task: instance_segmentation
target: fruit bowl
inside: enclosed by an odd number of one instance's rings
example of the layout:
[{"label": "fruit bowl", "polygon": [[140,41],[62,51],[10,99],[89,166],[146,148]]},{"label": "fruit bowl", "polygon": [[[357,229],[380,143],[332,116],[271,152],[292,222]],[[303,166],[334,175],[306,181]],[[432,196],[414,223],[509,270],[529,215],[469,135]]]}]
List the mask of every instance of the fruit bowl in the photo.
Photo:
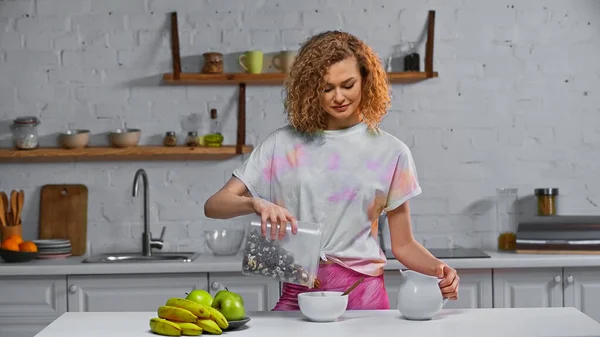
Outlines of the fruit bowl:
[{"label": "fruit bowl", "polygon": [[212,251],[214,255],[221,256],[235,255],[239,251],[245,234],[245,230],[233,229],[221,229],[219,230],[210,230],[204,232],[205,238],[208,248]]},{"label": "fruit bowl", "polygon": [[317,291],[315,292],[310,292],[300,293],[298,296],[298,302],[300,310],[305,317],[311,321],[318,322],[329,322],[336,321],[346,310],[348,302],[348,296],[341,296],[343,292],[329,291]]},{"label": "fruit bowl", "polygon": [[239,328],[245,325],[250,321],[250,317],[244,317],[243,319],[239,320],[228,320],[229,327],[224,330],[230,331],[228,330],[234,330]]},{"label": "fruit bowl", "polygon": [[38,256],[38,252],[23,252],[10,250],[0,249],[0,256],[5,262],[12,263],[21,263],[30,261],[34,259]]}]

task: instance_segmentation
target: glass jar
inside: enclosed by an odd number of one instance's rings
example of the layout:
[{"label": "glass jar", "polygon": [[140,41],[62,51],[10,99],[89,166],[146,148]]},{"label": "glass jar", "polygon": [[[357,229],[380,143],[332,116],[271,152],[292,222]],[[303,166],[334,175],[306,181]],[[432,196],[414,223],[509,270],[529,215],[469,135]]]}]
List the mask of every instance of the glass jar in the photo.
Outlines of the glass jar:
[{"label": "glass jar", "polygon": [[559,191],[558,188],[538,188],[534,190],[537,200],[537,212],[538,216],[553,216],[557,214],[556,199]]},{"label": "glass jar", "polygon": [[171,131],[167,131],[169,132],[166,132],[163,143],[165,147],[175,147],[177,144],[177,138],[175,132]]},{"label": "glass jar", "polygon": [[24,117],[19,117],[13,120],[12,128],[14,145],[17,149],[21,150],[25,150],[36,149],[38,146],[38,136],[37,127],[40,123],[37,117],[33,116],[26,116]]},{"label": "glass jar", "polygon": [[223,73],[223,54],[216,52],[208,52],[203,54],[204,59],[204,63],[202,73],[211,74],[218,74]]},{"label": "glass jar", "polygon": [[189,131],[187,136],[186,139],[186,145],[192,147],[196,147],[200,145],[198,137],[197,132],[193,131]]},{"label": "glass jar", "polygon": [[514,188],[500,188],[496,190],[496,219],[498,238],[498,249],[510,251],[515,250],[516,246],[516,236],[518,224],[518,189]]}]

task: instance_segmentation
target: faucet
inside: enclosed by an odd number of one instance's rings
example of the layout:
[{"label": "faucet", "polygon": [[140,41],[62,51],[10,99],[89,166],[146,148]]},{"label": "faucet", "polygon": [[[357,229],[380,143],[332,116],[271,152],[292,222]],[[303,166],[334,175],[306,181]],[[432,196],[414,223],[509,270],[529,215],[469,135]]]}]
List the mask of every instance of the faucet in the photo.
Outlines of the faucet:
[{"label": "faucet", "polygon": [[167,226],[163,226],[161,234],[159,239],[153,239],[150,231],[149,216],[148,217],[149,209],[149,190],[148,177],[146,171],[143,169],[138,169],[134,176],[133,189],[132,195],[137,198],[138,194],[138,190],[140,177],[141,177],[144,185],[144,207],[143,212],[144,230],[142,234],[142,254],[147,257],[152,256],[152,248],[162,249],[164,244],[163,239],[165,232]]}]

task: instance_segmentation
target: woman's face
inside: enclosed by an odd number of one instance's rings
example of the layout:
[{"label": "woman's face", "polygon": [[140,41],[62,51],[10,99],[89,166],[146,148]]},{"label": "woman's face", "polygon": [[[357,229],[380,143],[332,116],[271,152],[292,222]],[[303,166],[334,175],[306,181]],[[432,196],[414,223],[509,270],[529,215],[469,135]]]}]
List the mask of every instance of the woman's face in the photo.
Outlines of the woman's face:
[{"label": "woman's face", "polygon": [[354,57],[350,57],[331,65],[324,79],[326,83],[325,88],[320,97],[321,106],[328,113],[328,129],[342,129],[357,124],[360,120],[358,112],[358,108],[360,104],[362,91],[362,80],[357,61]]}]

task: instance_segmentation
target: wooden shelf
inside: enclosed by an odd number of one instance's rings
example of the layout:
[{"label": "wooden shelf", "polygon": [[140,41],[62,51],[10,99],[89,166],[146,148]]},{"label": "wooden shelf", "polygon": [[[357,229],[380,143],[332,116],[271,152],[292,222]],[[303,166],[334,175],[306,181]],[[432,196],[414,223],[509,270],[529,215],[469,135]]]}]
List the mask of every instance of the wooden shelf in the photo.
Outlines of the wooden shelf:
[{"label": "wooden shelf", "polygon": [[[163,82],[167,84],[178,85],[229,85],[238,84],[269,85],[275,85],[282,84],[286,75],[282,73],[263,73],[259,74],[237,73],[213,74],[191,73],[179,73],[179,79],[175,79],[174,73],[168,73],[163,75]],[[433,72],[431,77],[425,72],[396,72],[387,74],[391,83],[412,83],[428,79],[432,77],[438,77],[438,72]]]},{"label": "wooden shelf", "polygon": [[[153,146],[141,146],[126,148],[100,147],[91,147],[80,149],[46,148],[41,148],[30,150],[0,149],[0,162],[8,163],[13,162],[47,162],[90,161],[133,161],[142,160],[151,161],[174,160],[219,160],[231,158],[237,156],[238,152],[235,145],[225,145],[221,147],[189,147],[181,146],[175,147]],[[241,146],[241,153],[250,153],[254,147],[247,145]]]}]

